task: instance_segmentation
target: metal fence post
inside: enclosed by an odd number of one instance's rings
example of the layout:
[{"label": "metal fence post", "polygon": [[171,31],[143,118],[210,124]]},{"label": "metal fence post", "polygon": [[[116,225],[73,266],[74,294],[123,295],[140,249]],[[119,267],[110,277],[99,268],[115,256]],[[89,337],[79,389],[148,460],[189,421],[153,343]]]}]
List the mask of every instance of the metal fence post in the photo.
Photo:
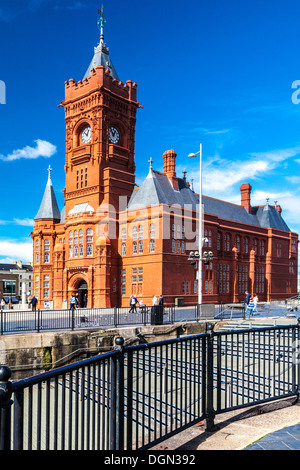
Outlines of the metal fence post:
[{"label": "metal fence post", "polygon": [[110,450],[123,450],[124,446],[124,355],[123,350],[124,338],[118,336],[115,341],[119,351],[118,355],[112,356],[111,369],[111,406],[110,429]]},{"label": "metal fence post", "polygon": [[214,330],[213,332],[214,325],[210,323],[207,326],[208,337],[207,338],[207,391],[206,414],[206,423],[205,430],[208,432],[214,432],[219,428],[214,424],[215,412],[213,405],[213,390],[214,392],[213,382],[214,376],[213,378],[214,371],[213,373],[214,363],[213,365],[214,357],[213,349],[214,341]]},{"label": "metal fence post", "polygon": [[37,320],[37,332],[40,332],[40,309],[38,309]]},{"label": "metal fence post", "polygon": [[0,369],[0,450],[10,450],[11,442],[11,406],[13,402],[11,399],[12,393],[12,383],[10,382],[11,372],[10,368],[6,366],[1,366]]}]

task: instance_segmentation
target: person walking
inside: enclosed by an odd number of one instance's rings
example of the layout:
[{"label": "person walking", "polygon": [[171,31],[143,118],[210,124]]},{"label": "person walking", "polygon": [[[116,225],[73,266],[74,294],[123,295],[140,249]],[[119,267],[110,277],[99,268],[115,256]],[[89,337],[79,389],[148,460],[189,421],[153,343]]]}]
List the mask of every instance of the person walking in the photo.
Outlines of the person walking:
[{"label": "person walking", "polygon": [[1,300],[1,312],[3,312],[5,304],[5,302],[3,298]]},{"label": "person walking", "polygon": [[245,293],[246,297],[245,302],[245,315],[249,314],[248,313],[248,306],[251,296],[251,294],[246,291]]},{"label": "person walking", "polygon": [[253,317],[253,313],[254,305],[255,305],[252,296],[249,301],[248,306],[249,318],[250,318],[252,314]]},{"label": "person walking", "polygon": [[30,302],[30,303],[32,307],[32,311],[35,312],[36,312],[37,298],[34,296],[33,296]]},{"label": "person walking", "polygon": [[76,305],[76,297],[73,295],[71,295],[70,302],[70,309],[72,312],[73,313],[74,313]]},{"label": "person walking", "polygon": [[136,313],[136,305],[138,301],[137,302],[137,298],[136,295],[131,295],[130,300],[130,308],[129,313]]},{"label": "person walking", "polygon": [[253,314],[256,313],[257,313],[257,309],[258,297],[256,293],[253,298],[254,305]]}]

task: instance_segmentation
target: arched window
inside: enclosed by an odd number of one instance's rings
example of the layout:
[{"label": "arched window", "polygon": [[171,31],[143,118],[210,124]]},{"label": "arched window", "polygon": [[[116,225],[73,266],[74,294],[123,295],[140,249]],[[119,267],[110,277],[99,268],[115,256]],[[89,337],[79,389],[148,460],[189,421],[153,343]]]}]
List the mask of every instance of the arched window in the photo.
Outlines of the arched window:
[{"label": "arched window", "polygon": [[229,234],[225,234],[224,237],[224,251],[225,251],[229,252],[230,250],[230,238]]},{"label": "arched window", "polygon": [[137,228],[138,227],[134,226],[132,232],[132,238],[133,240],[137,240]]},{"label": "arched window", "polygon": [[241,236],[237,235],[235,237],[235,246],[237,250],[237,252],[240,252],[240,237]]},{"label": "arched window", "polygon": [[135,240],[133,243],[133,254],[137,254],[137,243]]},{"label": "arched window", "polygon": [[123,228],[121,234],[122,241],[125,242],[127,239],[127,235],[126,228]]},{"label": "arched window", "polygon": [[50,241],[49,239],[45,239],[44,242],[44,263],[50,263]]},{"label": "arched window", "polygon": [[122,256],[125,256],[126,254],[126,243],[122,243]]},{"label": "arched window", "polygon": [[248,253],[249,249],[249,241],[248,237],[244,237],[243,240],[243,253],[246,254]]},{"label": "arched window", "polygon": [[155,252],[155,241],[156,240],[152,239],[150,241],[150,252]]},{"label": "arched window", "polygon": [[156,224],[152,223],[150,225],[150,237],[151,239],[155,239],[156,238],[155,233],[155,225]]},{"label": "arched window", "polygon": [[217,250],[220,251],[221,249],[221,234],[219,231],[217,234]]},{"label": "arched window", "polygon": [[255,237],[253,240],[253,251],[254,249],[256,256],[257,254],[257,240]]},{"label": "arched window", "polygon": [[260,256],[264,256],[265,254],[265,242],[264,240],[260,240]]},{"label": "arched window", "polygon": [[139,240],[139,254],[142,254],[143,252],[143,241],[141,240]]},{"label": "arched window", "polygon": [[139,227],[139,239],[142,240],[143,238],[143,227],[141,224]]},{"label": "arched window", "polygon": [[[93,234],[93,230],[91,229],[87,229],[86,234],[87,252],[87,256],[92,256],[92,252]],[[91,248],[88,248],[88,245],[91,245]],[[89,253],[91,254],[88,254]]]}]

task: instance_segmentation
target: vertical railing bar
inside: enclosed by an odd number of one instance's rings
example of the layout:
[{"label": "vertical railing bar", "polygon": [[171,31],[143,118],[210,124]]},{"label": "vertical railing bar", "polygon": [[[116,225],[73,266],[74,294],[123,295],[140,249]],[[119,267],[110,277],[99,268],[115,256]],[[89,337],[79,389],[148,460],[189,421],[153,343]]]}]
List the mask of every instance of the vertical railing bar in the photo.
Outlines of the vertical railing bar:
[{"label": "vertical railing bar", "polygon": [[151,357],[152,347],[151,350],[147,350],[148,358],[149,369],[148,378],[148,389],[147,393],[149,398],[148,411],[148,444],[150,444],[151,440],[151,431],[152,425],[151,421],[152,415],[152,394],[151,390],[152,382],[152,368]]},{"label": "vertical railing bar", "polygon": [[222,370],[221,372],[222,366],[222,339],[221,335],[217,337],[217,410],[220,410],[221,408],[221,376]]},{"label": "vertical railing bar", "polygon": [[[142,377],[142,446],[144,446],[145,442],[145,375],[143,372]],[[142,370],[145,371],[145,351],[143,348],[142,353]]]},{"label": "vertical railing bar", "polygon": [[127,421],[126,419],[127,425],[127,433],[126,450],[132,450],[132,428],[133,406],[133,355],[132,351],[127,353],[127,392],[126,411]]},{"label": "vertical railing bar", "polygon": [[41,398],[42,392],[42,384],[40,381],[38,384],[38,397],[37,404],[38,402],[37,417],[37,441],[36,446],[37,444],[37,450],[41,450],[41,417],[42,409],[41,402],[42,396]]},{"label": "vertical railing bar", "polygon": [[27,432],[28,436],[27,445],[27,450],[32,450],[32,423],[33,403],[33,388],[31,384],[28,388],[28,419]]},{"label": "vertical railing bar", "polygon": [[57,450],[58,435],[58,411],[59,407],[58,398],[58,377],[55,377],[54,382],[54,412],[53,435],[54,440],[53,445],[53,449],[56,450]]},{"label": "vertical railing bar", "polygon": [[135,403],[136,409],[136,450],[139,446],[139,400],[139,350],[137,350],[136,353],[136,399]]},{"label": "vertical railing bar", "polygon": [[95,370],[96,366],[95,362],[92,366],[92,406],[91,417],[92,421],[91,426],[92,431],[91,442],[91,450],[95,450],[96,427],[95,415],[96,409],[96,374]]},{"label": "vertical railing bar", "polygon": [[79,401],[80,397],[79,384],[79,369],[77,369],[75,375],[75,399],[74,428],[74,449],[78,451],[79,445]]},{"label": "vertical railing bar", "polygon": [[[13,444],[13,450],[17,450],[21,451],[23,450],[24,428],[23,429],[24,423],[24,389],[15,391],[14,396],[14,409],[13,407],[14,415],[14,423]],[[11,412],[10,406],[6,411],[7,414]],[[1,413],[1,408],[0,411]]]},{"label": "vertical railing bar", "polygon": [[62,386],[61,401],[62,399],[61,408],[61,427],[60,425],[61,433],[61,450],[65,450],[65,414],[66,408],[65,406],[66,378],[65,374],[63,374],[62,379]]},{"label": "vertical railing bar", "polygon": [[110,402],[111,400],[110,409],[110,445],[109,450],[116,450],[116,403],[117,399],[116,394],[116,356],[112,356],[111,358],[110,365],[110,384],[111,388],[110,393]]},{"label": "vertical railing bar", "polygon": [[50,380],[49,378],[46,382],[46,425],[45,429],[46,441],[46,450],[50,450]]},{"label": "vertical railing bar", "polygon": [[73,426],[73,371],[70,371],[69,376],[69,404],[68,411],[69,409],[68,416],[68,450],[72,450]]},{"label": "vertical railing bar", "polygon": [[85,449],[90,451],[90,382],[91,368],[89,364],[86,369],[87,369],[86,390],[86,423],[85,427],[86,433],[85,431],[86,437],[86,445]]},{"label": "vertical railing bar", "polygon": [[83,367],[81,371],[81,419],[81,432],[80,430],[81,436],[81,450],[85,450],[84,443],[84,439],[85,435],[84,431],[85,427],[85,367]]},{"label": "vertical railing bar", "polygon": [[157,347],[155,344],[154,349],[154,394],[153,392],[154,402],[153,417],[154,441],[155,441],[157,437],[157,410],[158,406],[157,391],[158,382],[157,378],[158,372],[158,368],[157,359],[158,361],[157,354]]}]

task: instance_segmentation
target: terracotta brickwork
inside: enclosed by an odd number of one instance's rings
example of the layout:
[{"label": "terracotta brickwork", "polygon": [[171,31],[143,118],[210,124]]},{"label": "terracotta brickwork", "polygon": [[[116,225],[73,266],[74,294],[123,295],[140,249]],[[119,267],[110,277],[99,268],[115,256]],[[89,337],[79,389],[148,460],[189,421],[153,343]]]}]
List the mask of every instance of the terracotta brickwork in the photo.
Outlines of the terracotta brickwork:
[{"label": "terracotta brickwork", "polygon": [[[130,295],[134,294],[150,306],[153,295],[163,295],[166,303],[174,303],[176,298],[183,298],[186,305],[197,303],[198,295],[197,269],[189,261],[189,253],[198,248],[197,221],[199,212],[194,203],[198,197],[185,178],[176,176],[176,152],[168,149],[163,155],[164,173],[154,171],[151,164],[148,176],[141,188],[135,186],[135,129],[137,109],[141,106],[137,99],[137,85],[129,80],[125,84],[112,77],[110,70],[101,65],[91,69],[89,77],[77,82],[72,79],[65,83],[65,98],[61,104],[65,112],[66,133],[65,182],[64,194],[65,206],[60,215],[54,207],[50,174],[47,189],[33,230],[33,289],[39,301],[39,307],[43,307],[45,301],[51,301],[54,308],[68,307],[71,294],[78,294],[79,305],[90,307],[111,307],[129,304]],[[241,205],[235,205],[204,196],[204,250],[211,250],[214,258],[207,264],[203,264],[203,302],[211,303],[244,301],[246,290],[258,294],[259,300],[285,299],[297,293],[298,235],[290,231],[283,221],[280,206],[251,207],[251,184],[246,183],[241,186]],[[181,194],[194,205],[185,209],[174,203]]]}]

